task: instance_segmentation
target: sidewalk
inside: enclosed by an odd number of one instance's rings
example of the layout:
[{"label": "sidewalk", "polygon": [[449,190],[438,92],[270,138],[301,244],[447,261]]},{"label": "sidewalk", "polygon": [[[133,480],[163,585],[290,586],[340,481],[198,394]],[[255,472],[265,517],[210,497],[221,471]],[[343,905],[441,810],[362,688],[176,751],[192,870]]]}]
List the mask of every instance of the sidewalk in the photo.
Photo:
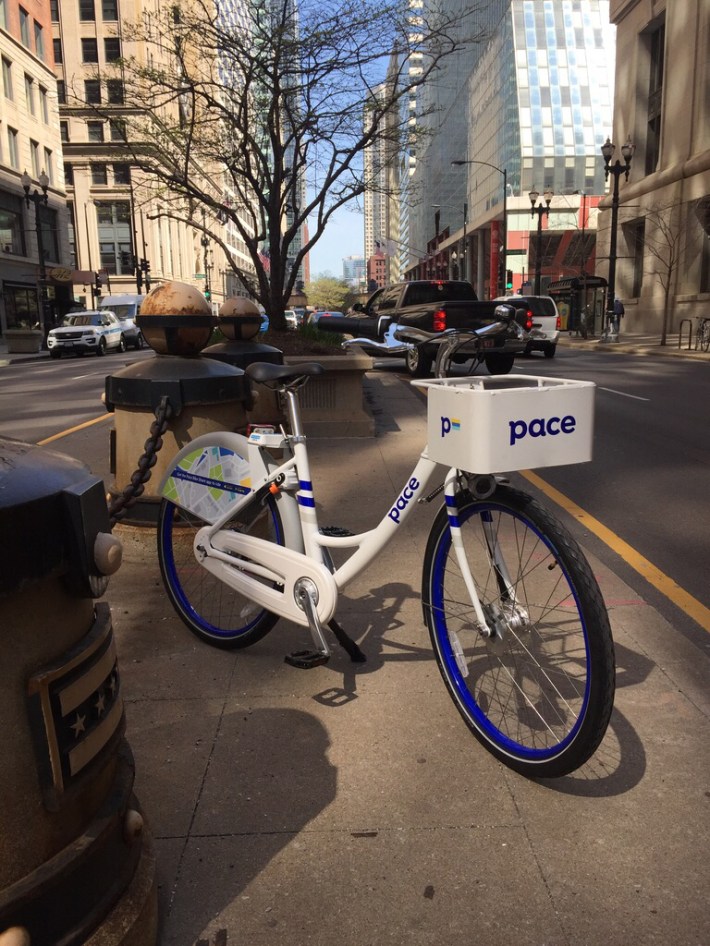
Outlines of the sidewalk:
[{"label": "sidewalk", "polygon": [[[617,646],[618,690],[611,728],[595,759],[574,775],[546,783],[527,782],[498,763],[477,743],[459,717],[440,678],[420,613],[419,590],[424,544],[436,502],[403,526],[404,534],[345,592],[337,618],[367,654],[367,664],[354,664],[337,648],[329,665],[302,672],[283,663],[285,653],[309,646],[308,632],[282,621],[262,642],[244,651],[220,651],[199,643],[177,619],[161,587],[153,532],[119,525],[125,561],[109,587],[128,722],[127,736],[136,758],[136,793],[149,821],[158,854],[161,946],[404,946],[512,946],[700,946],[710,941],[706,894],[710,881],[707,773],[710,768],[708,655],[682,636],[599,560],[591,559],[610,611]],[[338,515],[322,521],[359,531],[372,527],[405,480],[425,439],[426,422],[422,400],[391,372],[370,373],[366,390],[379,424],[376,439],[312,441],[312,477],[319,502]]]}]

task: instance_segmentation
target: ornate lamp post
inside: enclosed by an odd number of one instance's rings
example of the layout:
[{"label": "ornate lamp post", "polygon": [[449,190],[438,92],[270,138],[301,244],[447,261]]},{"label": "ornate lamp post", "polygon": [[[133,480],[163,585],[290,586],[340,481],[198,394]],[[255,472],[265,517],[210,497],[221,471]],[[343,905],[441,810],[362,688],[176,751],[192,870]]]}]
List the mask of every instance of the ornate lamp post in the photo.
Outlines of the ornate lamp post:
[{"label": "ornate lamp post", "polygon": [[531,203],[531,216],[538,216],[536,244],[535,253],[536,257],[534,291],[534,295],[541,295],[541,289],[542,242],[542,220],[543,216],[549,216],[549,208],[553,194],[552,190],[547,189],[544,193],[544,197],[545,203],[537,203],[540,195],[536,190],[529,191],[529,196]]},{"label": "ornate lamp post", "polygon": [[206,230],[206,211],[202,210],[203,232],[200,242],[203,249],[204,258],[205,280],[205,298],[211,303],[211,276],[210,272],[211,268],[209,260],[209,239]]},{"label": "ornate lamp post", "polygon": [[619,196],[619,179],[621,174],[628,180],[631,162],[635,148],[629,137],[621,149],[624,165],[618,158],[612,166],[611,161],[616,148],[608,137],[601,149],[605,164],[605,179],[608,180],[609,174],[613,175],[612,206],[608,278],[607,305],[607,326],[614,323],[614,308],[617,250],[617,231]]},{"label": "ornate lamp post", "polygon": [[[503,183],[503,216],[502,243],[499,263],[498,282],[502,293],[505,287],[505,276],[507,269],[507,169],[502,168],[485,161],[472,159],[468,160],[451,160],[451,166],[460,166],[472,164],[485,166],[497,171],[502,175]],[[468,205],[464,202],[464,260],[466,252],[465,242]],[[500,293],[491,294],[492,296]]]},{"label": "ornate lamp post", "polygon": [[40,193],[36,188],[30,193],[32,180],[26,170],[21,177],[21,181],[25,194],[25,200],[28,210],[34,203],[35,213],[35,226],[37,241],[39,268],[39,279],[38,283],[40,307],[40,323],[44,331],[45,328],[45,320],[47,313],[47,285],[46,264],[40,207],[48,205],[48,194],[49,178],[43,169],[38,180],[43,193]]}]

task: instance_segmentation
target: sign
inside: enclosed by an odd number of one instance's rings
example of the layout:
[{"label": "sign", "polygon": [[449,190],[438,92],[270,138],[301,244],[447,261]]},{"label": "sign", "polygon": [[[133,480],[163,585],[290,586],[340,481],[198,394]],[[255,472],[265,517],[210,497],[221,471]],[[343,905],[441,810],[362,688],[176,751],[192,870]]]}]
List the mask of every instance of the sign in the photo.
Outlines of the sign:
[{"label": "sign", "polygon": [[72,281],[72,270],[62,267],[57,267],[49,270],[47,276],[57,282],[67,283]]},{"label": "sign", "polygon": [[197,273],[193,275],[195,279],[205,279],[205,274],[203,273]]}]

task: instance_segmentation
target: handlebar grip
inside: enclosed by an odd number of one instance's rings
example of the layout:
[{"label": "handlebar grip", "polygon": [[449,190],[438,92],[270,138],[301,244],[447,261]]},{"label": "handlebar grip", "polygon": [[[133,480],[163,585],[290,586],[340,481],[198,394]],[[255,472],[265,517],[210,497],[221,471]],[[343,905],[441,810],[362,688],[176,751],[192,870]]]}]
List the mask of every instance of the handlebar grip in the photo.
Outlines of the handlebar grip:
[{"label": "handlebar grip", "polygon": [[380,320],[375,318],[353,318],[342,316],[329,316],[318,320],[317,326],[319,330],[340,333],[355,336],[362,336],[375,339],[380,337],[378,330]]}]

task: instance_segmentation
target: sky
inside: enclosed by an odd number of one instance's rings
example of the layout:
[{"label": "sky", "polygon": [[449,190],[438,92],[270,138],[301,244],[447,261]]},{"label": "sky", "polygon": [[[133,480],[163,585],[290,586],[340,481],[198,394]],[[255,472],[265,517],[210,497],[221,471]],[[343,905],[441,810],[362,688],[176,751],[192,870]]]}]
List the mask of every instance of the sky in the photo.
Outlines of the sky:
[{"label": "sky", "polygon": [[327,272],[337,278],[342,278],[342,258],[349,256],[362,256],[364,251],[364,219],[361,212],[341,208],[334,216],[327,226],[323,235],[310,254],[310,271],[312,280]]}]

